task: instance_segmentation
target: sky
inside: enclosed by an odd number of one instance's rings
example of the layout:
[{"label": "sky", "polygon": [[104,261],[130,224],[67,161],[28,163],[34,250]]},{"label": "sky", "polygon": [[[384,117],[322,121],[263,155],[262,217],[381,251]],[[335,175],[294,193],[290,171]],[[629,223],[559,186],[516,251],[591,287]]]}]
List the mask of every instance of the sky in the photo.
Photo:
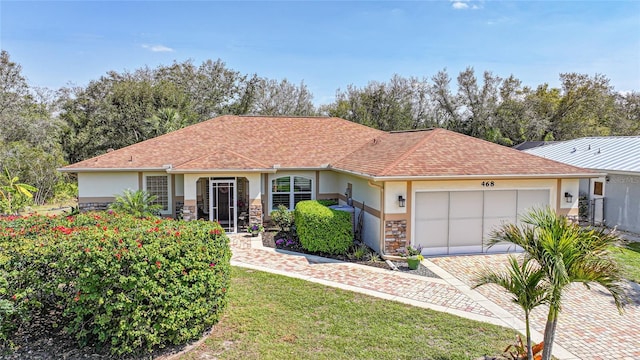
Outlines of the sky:
[{"label": "sky", "polygon": [[640,1],[370,1],[234,1],[0,1],[0,47],[9,52],[12,61],[19,63],[30,85],[54,89],[72,85],[83,86],[112,70],[119,72],[180,62],[190,59],[197,65],[208,59],[221,59],[230,69],[273,79],[287,79],[294,83],[304,82],[312,93],[316,104],[331,103],[338,89],[344,89],[351,84],[360,87],[371,81],[388,81],[394,74],[428,79],[444,68],[454,80],[466,67],[473,67],[478,77],[486,70],[504,78],[513,75],[526,85],[534,87],[544,83],[558,88],[560,73],[604,74],[617,91],[640,91]]}]

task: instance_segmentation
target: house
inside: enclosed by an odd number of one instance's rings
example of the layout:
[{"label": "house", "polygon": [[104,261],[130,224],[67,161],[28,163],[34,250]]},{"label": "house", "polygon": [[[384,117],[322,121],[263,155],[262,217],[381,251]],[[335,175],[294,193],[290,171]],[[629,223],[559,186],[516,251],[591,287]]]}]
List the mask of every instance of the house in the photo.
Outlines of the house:
[{"label": "house", "polygon": [[512,147],[513,148],[522,151],[541,146],[549,144],[554,143],[553,141],[525,141]]},{"label": "house", "polygon": [[580,194],[588,200],[587,213],[591,221],[631,232],[640,233],[640,136],[612,136],[610,137],[586,137],[547,145],[526,150],[525,152],[568,164],[593,170],[607,174],[597,178],[580,180]]},{"label": "house", "polygon": [[[60,171],[78,173],[79,207],[84,210],[103,209],[127,188],[145,190],[159,196],[158,202],[164,206],[163,214],[191,220],[202,218],[219,221],[228,232],[236,232],[240,221],[248,219],[252,223],[267,219],[270,211],[281,205],[293,210],[297,202],[310,199],[337,199],[342,204],[353,203],[358,217],[363,210],[363,238],[370,247],[383,254],[394,254],[399,247],[423,245],[423,254],[477,253],[484,252],[483,242],[494,226],[506,221],[515,222],[522,213],[531,207],[550,206],[561,214],[577,217],[577,196],[567,203],[564,193],[577,194],[580,180],[599,176],[591,171],[549,160],[495,144],[442,129],[398,132],[384,132],[342,119],[329,117],[289,117],[222,116],[64,167]],[[504,251],[505,248],[494,247],[491,251]]]}]

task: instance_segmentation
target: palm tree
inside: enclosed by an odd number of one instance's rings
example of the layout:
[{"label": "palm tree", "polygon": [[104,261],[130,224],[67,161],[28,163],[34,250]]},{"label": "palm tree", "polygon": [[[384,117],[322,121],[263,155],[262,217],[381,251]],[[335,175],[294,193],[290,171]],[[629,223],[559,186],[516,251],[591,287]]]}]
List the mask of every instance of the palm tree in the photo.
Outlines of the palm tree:
[{"label": "palm tree", "polygon": [[123,195],[116,196],[115,202],[108,207],[113,210],[127,213],[140,218],[157,215],[159,210],[161,210],[163,206],[154,202],[157,198],[157,196],[141,190],[133,191],[127,188],[123,193]]},{"label": "palm tree", "polygon": [[545,280],[548,284],[546,301],[549,308],[544,334],[544,347],[542,359],[547,360],[551,358],[552,348],[564,289],[571,283],[581,282],[590,290],[590,283],[600,284],[611,294],[618,309],[622,314],[625,298],[619,266],[610,254],[609,248],[618,244],[619,240],[615,234],[604,229],[581,228],[578,224],[569,222],[567,218],[559,215],[549,208],[532,211],[521,218],[522,225],[506,224],[493,233],[488,246],[506,242],[517,245],[524,249],[525,258],[535,260],[545,275]]},{"label": "palm tree", "polygon": [[521,264],[519,264],[517,258],[513,255],[509,257],[509,265],[506,272],[499,273],[491,270],[487,270],[476,279],[476,284],[472,287],[475,288],[487,284],[496,284],[502,287],[512,295],[512,301],[520,306],[523,310],[525,314],[527,359],[532,360],[533,356],[530,328],[530,313],[536,307],[544,303],[547,292],[547,285],[544,281],[545,273],[529,258],[525,258]]}]

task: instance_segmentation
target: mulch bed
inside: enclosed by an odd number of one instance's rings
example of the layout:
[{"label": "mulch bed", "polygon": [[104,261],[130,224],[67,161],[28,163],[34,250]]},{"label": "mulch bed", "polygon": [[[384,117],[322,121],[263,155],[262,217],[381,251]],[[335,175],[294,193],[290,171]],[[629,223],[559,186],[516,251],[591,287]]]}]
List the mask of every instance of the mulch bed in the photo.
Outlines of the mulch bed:
[{"label": "mulch bed", "polygon": [[280,246],[276,245],[275,240],[276,231],[266,231],[262,233],[262,238],[263,246],[312,255],[335,259],[337,260],[390,270],[394,270],[406,273],[428,277],[439,278],[439,276],[434,273],[423,265],[419,265],[418,269],[414,270],[409,269],[406,262],[398,261],[394,261],[390,262],[395,266],[395,269],[390,266],[387,262],[381,259],[378,261],[365,261],[352,259],[345,255],[339,255],[320,253],[316,253],[307,251],[300,246]]},{"label": "mulch bed", "polygon": [[48,329],[33,323],[25,327],[20,329],[9,338],[14,342],[10,347],[8,343],[0,343],[0,359],[5,360],[16,360],[20,359],[35,360],[53,360],[57,359],[74,360],[86,359],[107,360],[116,359],[125,360],[167,358],[182,351],[190,345],[168,346],[162,349],[155,350],[151,353],[134,355],[120,356],[110,354],[108,349],[97,349],[91,346],[79,347],[78,342],[73,338],[66,334],[64,330],[59,327],[56,331],[50,327]]},{"label": "mulch bed", "polygon": [[53,360],[57,359],[74,360],[86,359],[105,360],[117,359],[122,360],[149,359],[167,359],[192,347],[212,331],[211,329],[205,332],[201,337],[183,345],[169,345],[161,349],[157,349],[150,353],[134,354],[119,356],[110,354],[109,349],[104,348],[100,349],[90,346],[80,347],[77,340],[67,334],[62,327],[54,327],[50,320],[56,318],[52,313],[50,318],[40,314],[37,318],[40,322],[34,321],[18,329],[8,337],[13,343],[0,341],[0,360],[16,360],[20,359],[35,360]]}]

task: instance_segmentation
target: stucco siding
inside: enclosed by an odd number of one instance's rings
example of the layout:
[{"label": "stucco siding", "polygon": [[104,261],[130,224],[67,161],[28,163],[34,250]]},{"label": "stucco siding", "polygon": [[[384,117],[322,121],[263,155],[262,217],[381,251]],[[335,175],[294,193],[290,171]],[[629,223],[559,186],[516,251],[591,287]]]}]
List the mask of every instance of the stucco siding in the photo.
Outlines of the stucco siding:
[{"label": "stucco siding", "polygon": [[[577,208],[579,199],[579,185],[580,187],[579,179],[561,179],[560,198],[560,209],[568,209]],[[567,202],[564,196],[567,192],[572,196],[572,202]]]},{"label": "stucco siding", "polygon": [[385,214],[405,214],[407,211],[406,204],[405,202],[405,207],[400,207],[399,204],[398,197],[401,196],[406,200],[408,196],[407,195],[407,182],[393,182],[385,182],[385,198],[384,196],[385,205],[384,203]]},{"label": "stucco siding", "polygon": [[339,188],[338,183],[338,174],[332,171],[319,171],[319,194],[329,194],[333,193],[344,194],[346,187],[342,188]]},{"label": "stucco siding", "polygon": [[106,197],[113,197],[122,194],[125,189],[138,190],[139,185],[137,172],[115,172],[113,173],[97,172],[95,173],[78,173],[78,184],[79,198]]},{"label": "stucco siding", "polygon": [[184,195],[184,175],[182,174],[177,174],[174,176],[175,182],[175,196],[178,197],[183,197]]},{"label": "stucco siding", "polygon": [[640,176],[609,174],[609,183],[606,183],[606,193],[604,214],[607,226],[612,227],[617,226],[618,229],[638,233],[640,233]]},{"label": "stucco siding", "polygon": [[340,174],[338,180],[336,191],[342,195],[345,191],[348,183],[352,184],[352,199],[360,203],[364,202],[366,206],[380,211],[380,190],[376,187],[370,186],[367,180],[346,174]]},{"label": "stucco siding", "polygon": [[380,254],[382,254],[382,250],[380,246],[380,236],[381,226],[380,219],[370,214],[365,212],[363,223],[363,239],[366,244],[371,248]]}]

